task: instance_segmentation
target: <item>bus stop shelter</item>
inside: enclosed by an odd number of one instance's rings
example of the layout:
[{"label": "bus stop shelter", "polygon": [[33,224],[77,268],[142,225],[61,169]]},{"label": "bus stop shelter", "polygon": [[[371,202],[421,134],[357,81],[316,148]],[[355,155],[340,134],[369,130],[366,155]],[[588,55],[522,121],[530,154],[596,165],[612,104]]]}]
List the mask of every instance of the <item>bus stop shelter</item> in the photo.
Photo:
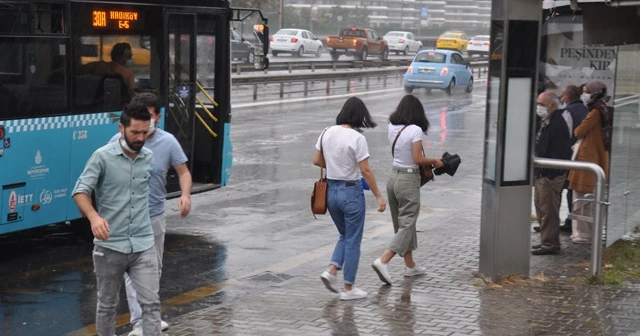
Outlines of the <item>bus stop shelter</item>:
[{"label": "bus stop shelter", "polygon": [[529,273],[533,170],[534,163],[535,111],[537,94],[546,90],[559,92],[568,85],[580,85],[591,80],[599,80],[606,84],[612,99],[609,104],[615,108],[613,124],[614,129],[608,180],[603,194],[608,209],[602,215],[604,240],[594,239],[593,243],[609,246],[640,224],[640,184],[635,177],[640,176],[640,110],[640,24],[640,1],[612,0],[608,1],[492,0],[491,43],[486,114],[480,252],[480,273],[493,281],[505,275],[517,275],[527,277]]}]

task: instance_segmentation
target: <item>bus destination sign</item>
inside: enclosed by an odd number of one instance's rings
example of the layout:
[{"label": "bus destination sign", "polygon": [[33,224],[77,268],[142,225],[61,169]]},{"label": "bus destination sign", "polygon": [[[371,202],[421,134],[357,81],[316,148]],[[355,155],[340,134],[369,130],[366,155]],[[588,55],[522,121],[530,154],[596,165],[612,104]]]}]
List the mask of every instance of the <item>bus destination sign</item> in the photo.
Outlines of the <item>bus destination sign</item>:
[{"label": "bus destination sign", "polygon": [[139,21],[139,13],[135,11],[104,10],[92,10],[92,26],[95,28],[108,28],[122,30],[130,30],[135,22]]}]

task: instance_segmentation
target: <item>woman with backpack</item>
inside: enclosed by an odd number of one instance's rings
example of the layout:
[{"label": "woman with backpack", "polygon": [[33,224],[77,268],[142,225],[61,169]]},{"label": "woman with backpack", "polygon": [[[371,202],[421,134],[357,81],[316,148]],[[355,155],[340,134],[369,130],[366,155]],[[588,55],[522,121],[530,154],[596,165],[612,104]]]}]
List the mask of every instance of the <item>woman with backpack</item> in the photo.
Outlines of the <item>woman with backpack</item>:
[{"label": "woman with backpack", "polygon": [[[613,116],[613,110],[605,104],[611,99],[607,94],[606,85],[600,81],[594,80],[585,84],[581,98],[586,104],[590,112],[581,124],[575,129],[574,134],[578,140],[575,156],[576,161],[592,162],[598,164],[608,177],[609,159],[609,153],[611,146],[611,139]],[[568,177],[569,181],[569,189],[573,191],[573,199],[584,199],[586,194],[595,192],[596,178],[591,172],[585,171],[571,170]],[[585,221],[573,220],[571,240],[577,244],[590,243],[593,235],[592,224]],[[579,201],[574,208],[575,215],[592,216],[591,207],[591,202]]]}]

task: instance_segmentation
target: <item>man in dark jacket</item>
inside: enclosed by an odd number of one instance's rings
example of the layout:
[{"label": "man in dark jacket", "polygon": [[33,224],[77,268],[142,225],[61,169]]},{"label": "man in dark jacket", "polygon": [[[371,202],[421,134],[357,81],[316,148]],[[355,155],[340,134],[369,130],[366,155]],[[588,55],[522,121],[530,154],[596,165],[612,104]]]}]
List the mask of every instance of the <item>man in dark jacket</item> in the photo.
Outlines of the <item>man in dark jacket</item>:
[{"label": "man in dark jacket", "polygon": [[[537,218],[540,225],[541,239],[541,244],[533,245],[531,253],[535,255],[556,254],[560,252],[560,223],[559,212],[562,193],[567,174],[566,170],[542,168],[535,168],[534,197]],[[558,109],[560,103],[558,98],[553,92],[544,92],[537,97],[537,113],[541,120],[541,125],[536,137],[535,153],[537,157],[555,159],[570,159],[570,134],[568,125],[562,115],[563,111]]]}]

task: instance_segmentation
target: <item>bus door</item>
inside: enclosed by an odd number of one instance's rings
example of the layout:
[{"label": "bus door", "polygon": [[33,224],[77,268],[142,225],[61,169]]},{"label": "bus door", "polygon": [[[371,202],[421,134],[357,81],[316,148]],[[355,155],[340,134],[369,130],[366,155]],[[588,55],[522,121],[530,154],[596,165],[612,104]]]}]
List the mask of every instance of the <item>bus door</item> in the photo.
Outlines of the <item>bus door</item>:
[{"label": "bus door", "polygon": [[[188,159],[188,166],[191,171],[193,167],[195,113],[196,71],[196,45],[195,30],[196,18],[195,14],[173,13],[167,13],[166,20],[167,24],[166,37],[168,67],[166,72],[168,87],[166,91],[168,96],[168,102],[165,113],[165,130],[173,134],[181,145]],[[172,171],[168,177],[169,190],[176,189],[170,185],[177,183],[177,178]]]}]

